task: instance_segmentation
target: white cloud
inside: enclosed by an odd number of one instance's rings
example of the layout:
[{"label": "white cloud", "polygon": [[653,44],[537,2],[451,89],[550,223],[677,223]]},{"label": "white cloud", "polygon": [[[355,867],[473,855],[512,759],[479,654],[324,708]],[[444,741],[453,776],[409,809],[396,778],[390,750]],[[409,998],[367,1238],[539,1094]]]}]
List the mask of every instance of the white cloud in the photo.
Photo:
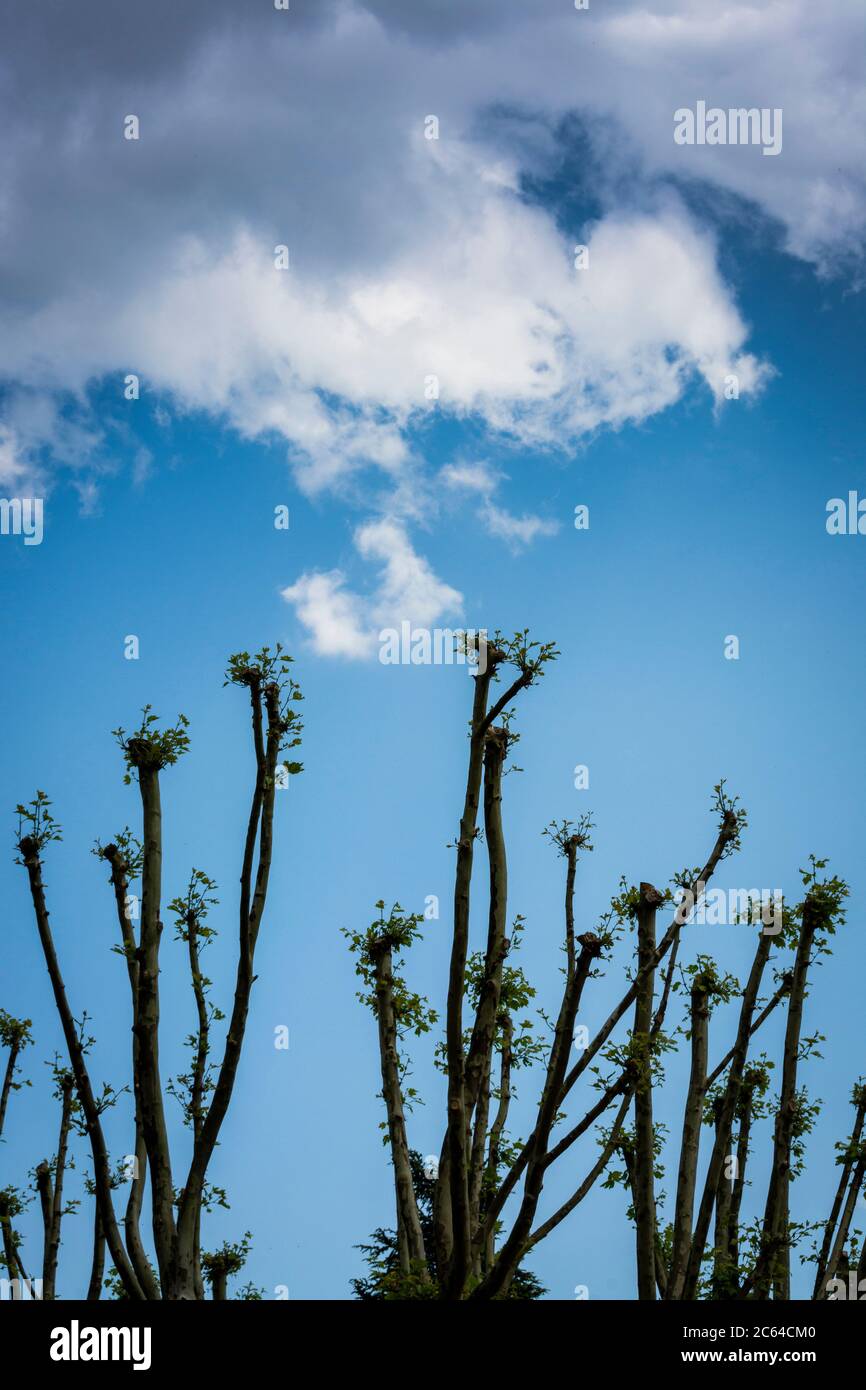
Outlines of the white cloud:
[{"label": "white cloud", "polygon": [[484,462],[476,461],[445,465],[440,471],[440,478],[445,485],[452,489],[460,489],[488,496],[495,490],[502,475]]},{"label": "white cloud", "polygon": [[526,514],[517,516],[494,504],[488,502],[482,513],[485,524],[491,534],[503,539],[514,548],[528,545],[539,536],[551,536],[559,530],[559,523],[533,515]]},{"label": "white cloud", "polygon": [[725,374],[739,373],[741,395],[760,388],[766,371],[744,348],[746,329],[716,268],[714,244],[673,201],[653,214],[607,216],[589,234],[590,269],[574,270],[570,248],[544,211],[527,206],[507,191],[482,189],[463,167],[458,188],[441,188],[442,172],[430,172],[430,196],[453,199],[446,226],[429,224],[409,252],[374,274],[353,272],[322,281],[302,270],[284,275],[274,269],[268,245],[243,232],[230,252],[214,262],[201,247],[189,248],[157,286],[142,287],[111,307],[82,295],[31,323],[29,344],[19,332],[18,351],[40,359],[44,383],[79,387],[123,361],[133,361],[146,389],[171,392],[182,406],[221,414],[246,436],[280,434],[297,451],[299,480],[309,491],[338,486],[359,469],[372,466],[394,479],[411,459],[405,429],[429,409],[423,390],[431,373],[439,379],[441,411],[476,418],[508,441],[562,447],[602,426],[639,422],[679,399],[691,378],[702,378],[719,399]]},{"label": "white cloud", "polygon": [[345,577],[338,570],[325,573],[316,572],[303,574],[295,583],[282,591],[282,597],[294,606],[299,620],[311,635],[314,650],[321,655],[363,659],[372,653],[372,634],[363,627],[362,603],[358,596],[345,589]]},{"label": "white cloud", "polygon": [[4,425],[0,424],[0,486],[15,488],[27,479],[29,471],[27,465],[21,460],[17,438],[13,431]]},{"label": "white cloud", "polygon": [[[687,0],[647,13],[634,4],[578,14],[559,4],[470,4],[422,18],[386,3],[299,6],[292,34],[255,19],[225,35],[218,0],[192,24],[173,16],[159,48],[142,53],[136,88],[142,140],[122,141],[117,112],[128,104],[114,31],[88,41],[95,74],[87,105],[62,66],[53,71],[50,102],[25,102],[18,139],[7,145],[0,235],[16,262],[20,282],[0,350],[0,374],[43,392],[82,392],[108,374],[137,370],[147,396],[214,413],[245,435],[284,437],[303,488],[344,488],[371,467],[393,489],[417,466],[407,430],[430,410],[424,382],[439,377],[438,411],[475,419],[506,440],[562,449],[598,428],[640,421],[678,401],[690,381],[703,379],[718,398],[720,375],[736,370],[745,395],[765,379],[728,285],[719,275],[713,239],[677,201],[635,186],[624,199],[614,187],[617,164],[639,152],[645,172],[705,176],[770,204],[784,181],[801,239],[804,219],[853,230],[861,213],[856,195],[842,198],[836,163],[824,160],[822,180],[804,178],[803,132],[776,162],[753,150],[685,150],[672,144],[672,111],[697,83],[702,95],[734,81],[726,54],[777,102],[772,76],[788,70],[761,43],[800,54],[793,0],[773,6],[772,20],[743,6],[727,7],[733,19],[711,23]],[[572,109],[619,126],[600,177],[604,211],[589,232],[590,270],[577,273],[572,264],[574,238],[521,192],[523,170],[549,172],[556,120]],[[818,53],[829,73],[844,59],[834,40],[817,32],[803,104],[816,100]],[[507,120],[483,115],[492,102],[528,109],[519,142]],[[27,32],[20,45],[45,83],[49,58]],[[440,140],[422,138],[427,111],[439,111]],[[290,244],[291,270],[274,270],[273,247]],[[71,50],[84,41],[73,26],[62,41]],[[838,118],[847,99],[845,83],[834,90]],[[851,21],[845,4],[837,29]]]},{"label": "white cloud", "polygon": [[[861,73],[866,21],[862,0],[836,0],[831,8],[806,0],[729,0],[718,6],[703,0],[610,0],[579,13],[562,0],[462,0],[460,6],[420,7],[411,15],[402,0],[366,0],[392,30],[402,27],[411,35],[413,52],[432,44],[450,76],[449,113],[500,101],[553,120],[569,111],[615,123],[615,138],[606,143],[604,157],[612,176],[629,166],[630,182],[636,173],[698,179],[746,199],[780,224],[786,249],[828,271],[843,269],[851,256],[862,258],[866,220],[866,92]],[[701,100],[724,107],[783,108],[784,146],[781,157],[768,161],[757,148],[673,146],[673,111]]]},{"label": "white cloud", "polygon": [[386,518],[361,526],[355,534],[355,544],[361,556],[369,560],[378,560],[383,566],[377,590],[371,604],[371,614],[378,627],[397,627],[404,619],[423,627],[432,626],[442,615],[459,613],[462,606],[462,595],[435,575],[426,560],[414,550],[402,525],[390,519]]},{"label": "white cloud", "polygon": [[[866,222],[864,97],[859,62],[862,0],[838,0],[830,12],[805,0],[707,5],[705,0],[621,0],[578,13],[564,0],[475,0],[412,7],[403,0],[296,0],[291,19],[253,8],[240,24],[226,0],[151,0],[152,28],[130,42],[102,0],[86,12],[16,11],[15,61],[0,84],[10,135],[0,155],[0,249],[16,273],[3,279],[0,375],[10,386],[0,476],[20,481],[66,466],[90,506],[105,433],[128,419],[125,453],[147,471],[119,385],[127,370],[141,374],[143,402],[165,424],[169,409],[202,409],[248,437],[284,440],[300,486],[310,493],[330,490],[403,518],[359,531],[361,557],[383,566],[378,587],[360,596],[338,570],[303,576],[285,591],[321,651],[358,658],[369,653],[372,628],[408,594],[421,609],[447,608],[456,595],[411,547],[404,524],[440,498],[423,458],[423,425],[435,412],[482,426],[490,449],[569,450],[598,431],[639,423],[675,404],[695,382],[722,408],[724,377],[737,374],[741,397],[757,394],[770,376],[721,270],[709,214],[687,209],[675,187],[702,183],[702,207],[758,220],[768,245],[776,226],[787,249],[830,274],[860,255]],[[772,161],[753,148],[675,146],[673,110],[696,102],[784,108],[784,150]],[[503,478],[472,464],[437,481],[472,497],[482,526],[515,549],[553,532],[553,520],[505,507]],[[558,182],[569,210],[593,200],[595,224],[572,223],[526,194],[526,173]],[[112,425],[85,411],[88,387],[114,376],[119,391]],[[577,138],[583,187],[570,187],[560,156]],[[123,142],[119,122],[132,100],[142,119],[142,140]],[[291,270],[274,270],[273,246],[289,243]],[[574,270],[576,240],[589,243],[589,269]],[[423,139],[423,119],[435,111],[441,139]],[[440,381],[437,404],[424,395],[431,374]]]},{"label": "white cloud", "polygon": [[389,517],[361,525],[354,534],[354,544],[361,558],[379,563],[378,580],[366,596],[347,589],[345,577],[340,571],[305,573],[281,594],[295,609],[298,619],[308,631],[315,651],[320,655],[364,659],[374,655],[379,630],[399,627],[406,620],[414,627],[433,628],[441,617],[457,615],[462,611],[462,595],[435,575],[428,562],[414,550],[402,525]]},{"label": "white cloud", "polygon": [[5,419],[0,426],[0,484],[12,484],[22,491],[43,495],[50,490],[56,468],[68,469],[86,507],[90,505],[94,490],[93,475],[103,472],[105,465],[101,457],[102,435],[89,414],[73,408],[72,412],[62,412],[56,398],[46,392],[13,390],[5,398],[3,410]]},{"label": "white cloud", "polygon": [[505,475],[486,464],[478,461],[444,465],[438,477],[447,489],[478,495],[480,500],[479,515],[489,533],[504,540],[514,549],[529,545],[536,537],[554,535],[559,529],[559,523],[533,514],[515,515],[492,500]]}]

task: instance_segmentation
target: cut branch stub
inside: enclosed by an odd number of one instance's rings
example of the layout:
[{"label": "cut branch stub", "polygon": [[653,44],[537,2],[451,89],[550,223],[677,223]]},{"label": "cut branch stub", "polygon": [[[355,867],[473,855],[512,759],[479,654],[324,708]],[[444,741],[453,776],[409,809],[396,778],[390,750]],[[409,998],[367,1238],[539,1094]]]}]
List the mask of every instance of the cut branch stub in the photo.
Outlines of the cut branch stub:
[{"label": "cut branch stub", "polygon": [[603,942],[594,932],[586,932],[576,938],[577,944],[581,946],[582,950],[586,957],[594,959],[601,955],[603,948]]},{"label": "cut branch stub", "polygon": [[641,882],[639,886],[640,899],[639,897],[638,911],[648,911],[654,908],[658,908],[664,901],[664,895],[657,890],[651,883]]},{"label": "cut branch stub", "polygon": [[18,841],[18,848],[25,866],[38,863],[39,845],[35,837],[25,836]]}]

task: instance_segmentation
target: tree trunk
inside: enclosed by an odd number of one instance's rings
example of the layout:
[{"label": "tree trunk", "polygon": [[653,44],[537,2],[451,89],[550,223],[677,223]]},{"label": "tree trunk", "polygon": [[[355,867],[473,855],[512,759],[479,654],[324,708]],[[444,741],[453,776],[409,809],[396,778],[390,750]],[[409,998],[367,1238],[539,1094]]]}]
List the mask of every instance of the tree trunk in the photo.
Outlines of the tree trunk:
[{"label": "tree trunk", "polygon": [[56,1296],[56,1279],[63,1211],[63,1190],[72,1104],[73,1077],[68,1073],[61,1079],[61,1118],[53,1185],[53,1191],[50,1170],[46,1167],[46,1171],[39,1183],[40,1196],[43,1201],[43,1212],[45,1231],[43,1266],[43,1300],[54,1300]]},{"label": "tree trunk", "polygon": [[689,1301],[695,1298],[713,1210],[740,1096],[755,1007],[772,943],[770,935],[761,932],[744,994],[728,1078],[723,1096],[713,1149],[711,1154],[694,1232],[691,1237],[686,1276],[682,1296]]},{"label": "tree trunk", "polygon": [[463,1004],[469,935],[470,894],[484,751],[484,721],[492,669],[474,676],[475,684],[466,789],[458,839],[454,899],[454,921],[446,1011],[446,1047],[448,1080],[447,1099],[447,1164],[440,1166],[438,1188],[446,1177],[449,1187],[449,1211],[439,1200],[436,1211],[437,1261],[444,1297],[451,1299],[461,1299],[470,1259],[469,1201],[466,1128],[467,1122],[464,1093]]},{"label": "tree trunk", "polygon": [[663,897],[650,883],[641,883],[639,905],[637,911],[638,941],[638,989],[636,994],[633,1039],[642,1052],[640,1056],[643,1072],[635,1093],[635,1209],[638,1299],[656,1300],[655,1256],[656,1236],[654,1174],[655,1163],[651,1063],[651,1031],[654,993],[655,927],[657,909]]},{"label": "tree trunk", "polygon": [[785,1038],[779,1105],[775,1122],[772,1166],[764,1214],[760,1250],[754,1276],[754,1298],[765,1300],[780,1270],[784,1270],[788,1239],[787,1220],[791,1138],[796,1117],[796,1086],[804,997],[811,951],[818,920],[812,902],[806,898],[792,979]]},{"label": "tree trunk", "polygon": [[738,1130],[736,1175],[732,1184],[730,1213],[729,1218],[729,1250],[731,1265],[737,1279],[739,1281],[739,1237],[740,1213],[745,1187],[745,1174],[749,1155],[753,1094],[751,1089],[746,1089],[738,1104],[737,1110],[739,1125]]},{"label": "tree trunk", "polygon": [[[500,1056],[499,1098],[497,1112],[490,1130],[486,1170],[487,1192],[492,1192],[498,1177],[501,1141],[511,1102],[511,1083],[513,1024],[509,1014],[504,1011],[500,1023],[502,1038]],[[485,1225],[479,1227],[477,1242],[482,1255],[482,1262],[484,1273],[492,1266],[495,1249],[495,1227],[487,1228],[485,1211]]]},{"label": "tree trunk", "polygon": [[3,1080],[2,1091],[0,1091],[0,1136],[2,1136],[7,1108],[8,1101],[21,1044],[17,1037],[11,1045]]},{"label": "tree trunk", "polygon": [[93,1251],[89,1284],[86,1297],[87,1301],[97,1301],[101,1299],[105,1257],[105,1240],[97,1205],[94,1216]]},{"label": "tree trunk", "polygon": [[141,927],[135,1032],[138,1048],[142,1129],[152,1184],[152,1230],[163,1296],[171,1298],[175,1249],[174,1189],[159,1064],[159,954],[162,925],[160,917],[162,852],[162,829],[159,778],[157,769],[144,763],[137,768],[143,815],[143,847]]},{"label": "tree trunk", "polygon": [[813,1301],[820,1298],[825,1279],[834,1233],[859,1145],[866,1114],[866,1086],[863,1086],[856,1108],[854,1125],[841,1169],[839,1181],[830,1214],[826,1225],[821,1249],[818,1258],[815,1283],[813,1290]]},{"label": "tree trunk", "polygon": [[138,1002],[139,948],[128,912],[129,882],[126,862],[115,844],[108,844],[102,851],[102,856],[110,867],[117,916],[123,944],[130,987],[133,1020],[132,1033],[132,1069],[135,1122],[134,1165],[124,1219],[124,1235],[129,1258],[147,1300],[160,1300],[160,1289],[144,1249],[140,1232],[140,1220],[145,1188],[147,1168],[147,1152],[144,1140],[141,1109],[141,1085],[138,1035],[136,1029]]},{"label": "tree trunk", "polygon": [[699,975],[695,980],[691,992],[691,1065],[684,1114],[675,1209],[672,1256],[666,1296],[671,1300],[682,1299],[691,1244],[697,1170],[707,1069],[709,1004],[706,979]]},{"label": "tree trunk", "polygon": [[[277,764],[284,728],[279,705],[279,688],[271,683],[262,688],[255,680],[250,684],[257,773],[246,837],[241,879],[238,965],[232,1011],[226,1035],[223,1057],[210,1103],[201,1128],[179,1204],[174,1278],[181,1297],[196,1298],[197,1281],[197,1246],[202,1196],[206,1172],[231,1100],[243,1044],[254,976],[253,968],[256,943],[265,908],[273,850],[273,827]],[[267,717],[267,738],[263,745],[261,704],[263,700]],[[258,834],[258,860],[254,885],[251,878]]]},{"label": "tree trunk", "polygon": [[557,1021],[536,1123],[530,1142],[532,1146],[526,1165],[526,1176],[521,1204],[512,1229],[490,1271],[471,1296],[475,1299],[492,1300],[506,1292],[523,1255],[542,1191],[550,1132],[558,1111],[558,1103],[574,1031],[574,1023],[583,988],[593,963],[600,953],[601,943],[593,933],[586,933],[579,940],[581,950],[573,979],[567,981]]},{"label": "tree trunk", "polygon": [[506,947],[507,891],[507,861],[502,822],[502,778],[508,740],[506,729],[490,729],[486,737],[484,761],[484,821],[489,864],[490,899],[488,933],[484,972],[466,1065],[465,1080],[465,1104],[468,1120],[478,1097],[482,1078],[489,1062],[499,1008],[503,964]]},{"label": "tree trunk", "polygon": [[826,1300],[828,1285],[840,1270],[843,1255],[851,1223],[866,1173],[866,1155],[861,1155],[855,1165],[838,1228],[827,1263],[822,1289],[818,1295],[818,1300]]},{"label": "tree trunk", "polygon": [[18,845],[28,874],[38,931],[75,1079],[77,1094],[85,1119],[92,1150],[97,1199],[104,1231],[114,1265],[129,1297],[139,1301],[144,1295],[128,1258],[117,1227],[111,1193],[111,1173],[99,1114],[85,1063],[83,1049],[68,1002],[53,942],[45,900],[38,846],[26,836]]},{"label": "tree trunk", "polygon": [[414,1189],[406,1130],[397,1042],[397,1025],[394,1005],[391,944],[385,941],[378,946],[374,953],[375,983],[383,1094],[387,1113],[391,1153],[395,1182],[399,1260],[402,1273],[407,1274],[413,1271],[426,1281],[428,1274],[424,1242]]}]

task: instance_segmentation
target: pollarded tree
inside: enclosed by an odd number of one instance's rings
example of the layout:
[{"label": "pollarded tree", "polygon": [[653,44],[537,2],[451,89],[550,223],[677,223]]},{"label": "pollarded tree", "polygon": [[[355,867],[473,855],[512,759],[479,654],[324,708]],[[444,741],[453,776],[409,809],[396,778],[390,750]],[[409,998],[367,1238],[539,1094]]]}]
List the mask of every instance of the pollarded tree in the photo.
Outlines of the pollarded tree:
[{"label": "pollarded tree", "polygon": [[74,1077],[69,1069],[60,1065],[56,1059],[53,1066],[54,1096],[60,1106],[60,1123],[56,1154],[52,1160],[42,1160],[36,1167],[34,1175],[39,1196],[43,1223],[42,1300],[54,1300],[56,1296],[57,1270],[61,1239],[61,1228],[63,1217],[77,1211],[78,1200],[64,1200],[64,1183],[68,1169],[75,1167],[69,1151],[70,1132],[80,1108],[74,1094]]},{"label": "pollarded tree", "polygon": [[29,1199],[18,1187],[8,1186],[0,1190],[0,1239],[2,1239],[2,1267],[6,1270],[11,1289],[12,1299],[23,1299],[25,1292],[32,1289],[33,1281],[27,1273],[21,1251],[21,1238],[13,1223],[29,1204]]},{"label": "pollarded tree", "polygon": [[[866,1115],[866,1085],[861,1078],[854,1086],[851,1099],[855,1114],[852,1131],[847,1141],[838,1143],[836,1161],[840,1168],[839,1180],[829,1216],[825,1224],[821,1248],[815,1252],[816,1276],[813,1292],[814,1300],[844,1298],[851,1296],[844,1286],[840,1288],[837,1281],[850,1270],[851,1264],[846,1247],[854,1234],[852,1228],[856,1205],[866,1181],[866,1137],[863,1132]],[[854,1296],[860,1298],[864,1290],[859,1287],[860,1281],[866,1280],[866,1240],[862,1240],[856,1272],[857,1288]]]},{"label": "pollarded tree", "polygon": [[[744,988],[732,976],[721,976],[710,957],[701,955],[684,970],[672,991],[684,989],[689,1002],[687,1016],[680,1031],[688,1043],[691,1065],[684,1103],[673,1213],[668,1220],[653,1186],[663,1173],[658,1160],[664,1146],[658,1126],[651,1129],[652,1166],[638,1173],[636,1131],[622,1134],[618,1149],[624,1168],[608,1176],[606,1186],[621,1180],[633,1197],[630,1214],[636,1227],[640,1298],[675,1300],[790,1297],[790,1255],[812,1225],[790,1219],[790,1185],[802,1169],[805,1141],[817,1112],[797,1078],[798,1064],[815,1052],[821,1035],[802,1036],[801,1023],[810,964],[828,949],[827,941],[844,918],[843,905],[848,888],[838,879],[822,877],[825,861],[813,860],[803,873],[804,899],[791,909],[779,902],[770,918],[758,899],[740,920],[760,927],[754,960]],[[742,1209],[747,1167],[759,1121],[773,1118],[771,1169],[764,1217],[744,1221]],[[774,1062],[763,1055],[756,1061],[749,1059],[749,1042],[768,1017],[782,1004],[788,1005],[779,1097],[769,1095]],[[715,1006],[740,1000],[735,1042],[714,1069],[709,1064],[710,1021]],[[776,967],[773,993],[763,1003],[759,991],[772,951],[793,953]],[[642,1087],[651,1096],[663,1083],[659,1039]],[[701,1188],[698,1184],[702,1123],[714,1131]],[[628,913],[627,894],[619,902]],[[663,993],[670,987],[670,966]]]},{"label": "pollarded tree", "polygon": [[[161,774],[176,763],[189,747],[186,717],[162,728],[149,706],[134,732],[114,731],[125,761],[125,783],[138,783],[143,826],[139,839],[126,829],[108,844],[97,843],[97,856],[108,866],[120,939],[118,947],[126,962],[133,1022],[131,1068],[135,1132],[128,1198],[121,1235],[112,1197],[119,1176],[111,1167],[101,1116],[117,1095],[109,1086],[97,1097],[91,1082],[83,1037],[68,1002],[45,897],[42,862],[47,847],[61,836],[47,797],[41,791],[28,806],[19,805],[18,853],[28,877],[37,927],[67,1047],[75,1094],[92,1150],[96,1218],[94,1226],[94,1270],[100,1267],[100,1248],[107,1245],[117,1285],[129,1299],[199,1299],[205,1296],[200,1245],[202,1211],[224,1195],[207,1184],[207,1172],[232,1097],[243,1043],[253,982],[255,949],[264,916],[273,850],[275,796],[279,781],[302,770],[299,763],[282,761],[284,753],[300,744],[299,688],[289,673],[291,660],[279,644],[253,656],[240,652],[229,659],[225,682],[247,690],[250,702],[254,780],[241,864],[236,984],[219,1066],[211,1064],[212,1028],[224,1015],[207,1000],[208,982],[201,969],[200,952],[213,933],[206,920],[216,885],[200,870],[194,870],[185,893],[171,902],[179,939],[186,945],[196,1014],[190,1071],[164,1087],[159,1061],[163,834],[161,808]],[[164,1093],[179,1095],[191,1134],[191,1149],[179,1187],[168,1137]],[[151,1230],[156,1271],[146,1253],[140,1225],[147,1176],[150,1180]],[[141,879],[140,925],[137,932],[129,908],[132,884]]]},{"label": "pollarded tree", "polygon": [[[356,1299],[363,1301],[386,1301],[396,1298],[405,1298],[407,1283],[400,1267],[400,1253],[396,1230],[378,1227],[371,1235],[368,1242],[359,1245],[368,1268],[368,1274],[351,1280]],[[412,1149],[409,1155],[413,1182],[426,1249],[433,1253],[433,1207],[436,1183],[436,1165]],[[510,1299],[534,1301],[543,1297],[546,1291],[532,1271],[517,1269],[508,1294]],[[432,1299],[438,1298],[434,1270],[431,1266],[428,1279],[415,1282],[414,1297]]]},{"label": "pollarded tree", "polygon": [[20,1081],[16,1080],[21,1070],[20,1057],[25,1048],[33,1043],[31,1030],[32,1024],[30,1019],[17,1019],[0,1007],[0,1048],[7,1049],[3,1072],[2,1090],[0,1088],[0,1139],[4,1129],[9,1099],[12,1092],[20,1090],[22,1086],[30,1086],[29,1080]]},{"label": "pollarded tree", "polygon": [[[373,1277],[355,1284],[360,1297],[494,1300],[515,1296],[530,1252],[577,1209],[598,1181],[627,1186],[635,1230],[637,1290],[639,1298],[790,1297],[790,1250],[807,1228],[790,1220],[789,1191],[815,1111],[797,1083],[797,1064],[817,1040],[800,1036],[808,968],[841,918],[846,885],[822,876],[825,861],[814,861],[804,875],[805,896],[797,908],[782,911],[782,931],[759,901],[745,918],[760,927],[753,965],[744,988],[706,955],[678,964],[684,929],[718,866],[738,849],[747,816],[720,782],[714,790],[715,840],[703,865],[681,871],[661,892],[648,882],[622,887],[594,930],[577,934],[574,904],[578,859],[592,849],[590,820],[554,823],[545,831],[565,864],[562,993],[545,1043],[527,1033],[520,1018],[532,991],[512,962],[523,924],[508,934],[506,849],[502,817],[503,776],[513,742],[512,705],[557,656],[553,644],[532,644],[524,630],[508,641],[498,634],[479,653],[471,718],[466,789],[457,843],[453,924],[444,1039],[437,1050],[448,1081],[443,1143],[430,1195],[430,1220],[407,1132],[406,1041],[431,1031],[438,1013],[408,985],[398,959],[416,940],[424,919],[378,903],[379,917],[364,931],[347,933],[365,989],[359,996],[377,1018],[387,1135],[394,1177],[396,1231],[377,1231],[366,1253]],[[740,1211],[751,1127],[761,1116],[768,1068],[748,1061],[749,1041],[783,1000],[789,1005],[780,1092],[776,1106],[771,1177],[763,1221],[745,1225]],[[682,990],[690,1001],[682,1029],[690,1054],[673,1212],[665,1221],[657,1188],[664,1135],[653,1114],[666,1052],[678,1045],[663,1029],[671,998]],[[621,934],[630,926],[635,932],[635,959],[617,1004],[570,1065],[576,1018],[586,985],[610,962]],[[506,1137],[517,1036],[543,1066],[532,1129],[522,1142]],[[568,1200],[542,1219],[539,1212],[544,1182],[553,1165],[590,1132],[601,1150]],[[469,952],[471,889],[481,806],[490,890],[485,948]],[[737,998],[740,1004],[735,1044],[713,1069],[709,1063],[710,1014]],[[774,944],[793,950],[793,962],[779,969],[771,998],[761,998],[762,981]],[[698,1182],[702,1124],[709,1118],[716,1129],[702,1188]],[[863,1180],[859,1149],[852,1154],[838,1206]],[[585,1098],[579,1118],[567,1112],[582,1077],[598,1095]],[[825,1264],[836,1270],[844,1216],[834,1244],[831,1234]],[[619,1042],[614,1031],[632,1009],[631,1027]],[[741,1173],[728,1161],[736,1138]],[[656,918],[666,908],[672,914],[661,933]],[[496,686],[505,675],[507,688],[497,699]]]},{"label": "pollarded tree", "polygon": [[[53,1158],[40,1161],[29,1175],[32,1185],[31,1193],[27,1193],[14,1186],[5,1186],[0,1193],[0,1265],[6,1269],[12,1300],[19,1300],[27,1296],[51,1301],[55,1300],[57,1268],[63,1218],[77,1209],[78,1201],[64,1200],[64,1182],[67,1171],[75,1166],[69,1151],[70,1133],[75,1125],[79,1109],[74,1093],[74,1084],[71,1072],[59,1064],[56,1056],[51,1066],[54,1085],[54,1098],[59,1103],[60,1115],[57,1148]],[[18,1059],[23,1048],[33,1043],[30,1020],[18,1020],[0,1010],[0,1039],[8,1048],[3,1087],[3,1121],[9,1094],[31,1084],[27,1078],[22,1082],[14,1080],[21,1068]],[[40,1273],[29,1272],[22,1250],[21,1238],[13,1223],[15,1218],[23,1213],[33,1200],[33,1191],[38,1192],[43,1222],[43,1252]]]}]

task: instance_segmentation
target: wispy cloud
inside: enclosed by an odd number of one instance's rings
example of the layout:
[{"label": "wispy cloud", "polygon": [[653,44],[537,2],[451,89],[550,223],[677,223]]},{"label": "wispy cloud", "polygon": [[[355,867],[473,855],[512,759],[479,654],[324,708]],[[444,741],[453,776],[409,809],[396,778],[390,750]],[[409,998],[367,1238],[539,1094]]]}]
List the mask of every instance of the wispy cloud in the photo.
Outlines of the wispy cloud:
[{"label": "wispy cloud", "polygon": [[295,583],[282,591],[282,597],[294,607],[298,618],[310,636],[314,650],[320,655],[364,659],[372,654],[373,636],[365,619],[364,604],[360,597],[345,588],[345,577],[339,570],[327,572],[306,572]]},{"label": "wispy cloud", "polygon": [[347,588],[346,576],[340,571],[306,572],[282,592],[282,597],[293,606],[299,620],[308,633],[314,650],[322,656],[367,659],[375,653],[378,633],[384,628],[399,628],[403,620],[420,627],[433,627],[441,617],[458,615],[462,610],[462,595],[436,575],[427,561],[413,547],[402,524],[387,517],[361,525],[354,534],[354,544],[362,559],[379,564],[376,584],[364,595]]},{"label": "wispy cloud", "polygon": [[439,475],[441,481],[450,491],[474,494],[478,497],[478,513],[482,523],[490,534],[506,541],[513,550],[530,545],[537,537],[554,535],[559,529],[559,522],[532,514],[516,515],[494,502],[493,498],[505,475],[483,462],[460,463],[445,465]]}]

